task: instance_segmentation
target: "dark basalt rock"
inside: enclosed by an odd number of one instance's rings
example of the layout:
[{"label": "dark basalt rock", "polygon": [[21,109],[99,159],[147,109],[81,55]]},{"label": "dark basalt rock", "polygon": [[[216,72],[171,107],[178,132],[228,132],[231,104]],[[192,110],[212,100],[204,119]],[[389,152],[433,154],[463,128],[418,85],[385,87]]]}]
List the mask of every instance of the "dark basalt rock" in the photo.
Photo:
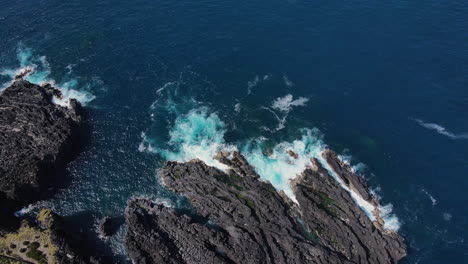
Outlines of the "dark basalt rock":
[{"label": "dark basalt rock", "polygon": [[[395,233],[383,229],[381,220],[373,223],[355,203],[348,192],[341,187],[331,175],[316,162],[314,167],[306,169],[292,184],[298,204],[294,203],[281,192],[277,192],[271,184],[260,181],[258,176],[239,153],[220,153],[216,158],[232,168],[228,173],[206,165],[201,160],[184,163],[168,162],[160,173],[161,179],[169,189],[188,198],[193,207],[191,211],[168,207],[163,204],[157,204],[146,198],[137,198],[130,200],[125,212],[128,229],[125,240],[125,244],[129,257],[136,263],[185,263],[190,264],[231,263],[396,263],[406,255],[406,247],[401,237]],[[353,188],[366,191],[369,200],[375,202],[361,179],[341,164],[334,153],[327,151],[323,156],[331,163],[335,161],[333,168],[352,184]],[[336,170],[338,165],[343,171]]]},{"label": "dark basalt rock", "polygon": [[60,96],[60,91],[48,85],[42,86],[33,84],[19,78],[9,87],[0,94],[0,205],[2,209],[9,208],[13,205],[19,206],[33,202],[44,197],[53,185],[51,178],[56,177],[63,168],[65,164],[76,152],[76,147],[82,120],[81,104],[74,99],[70,100],[70,107],[64,107],[52,103],[53,96]]},{"label": "dark basalt rock", "polygon": [[114,218],[108,216],[104,216],[99,222],[98,228],[98,232],[103,236],[110,236],[114,235],[117,231],[119,226],[118,225],[118,224]]}]

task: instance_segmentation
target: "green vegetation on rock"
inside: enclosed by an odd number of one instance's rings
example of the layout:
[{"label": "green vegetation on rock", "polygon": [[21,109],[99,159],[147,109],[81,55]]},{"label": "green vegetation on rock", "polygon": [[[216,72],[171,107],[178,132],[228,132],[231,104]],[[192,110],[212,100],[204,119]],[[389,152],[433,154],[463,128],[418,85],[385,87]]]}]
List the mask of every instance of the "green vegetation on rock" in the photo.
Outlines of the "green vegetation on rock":
[{"label": "green vegetation on rock", "polygon": [[37,242],[32,242],[28,247],[28,251],[25,255],[29,258],[37,261],[37,263],[42,264],[47,264],[47,259],[43,252],[39,250],[40,244]]},{"label": "green vegetation on rock", "polygon": [[[55,255],[59,249],[52,242],[52,230],[48,229],[54,225],[55,216],[52,211],[45,209],[38,214],[37,219],[45,229],[38,228],[25,221],[24,220],[19,229],[15,232],[6,234],[6,235],[0,238],[0,255],[4,255],[4,258],[0,259],[0,264],[7,263],[22,263],[23,260],[28,263],[45,264],[51,264],[56,263]],[[14,260],[18,262],[12,262]]]},{"label": "green vegetation on rock", "polygon": [[240,191],[244,189],[243,188],[237,184],[240,183],[243,179],[243,178],[235,173],[230,173],[229,175],[227,174],[223,174],[215,175],[214,177],[219,181],[225,183],[225,184],[234,188]]}]

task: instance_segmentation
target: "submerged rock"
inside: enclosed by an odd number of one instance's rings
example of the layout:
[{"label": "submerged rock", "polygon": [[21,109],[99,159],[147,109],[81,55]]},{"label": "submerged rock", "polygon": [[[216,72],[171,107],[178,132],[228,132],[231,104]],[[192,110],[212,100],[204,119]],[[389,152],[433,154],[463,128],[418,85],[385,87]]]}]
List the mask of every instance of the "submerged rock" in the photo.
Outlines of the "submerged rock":
[{"label": "submerged rock", "polygon": [[[261,181],[256,173],[239,153],[235,152],[228,159],[228,155],[217,155],[219,160],[232,168],[227,173],[208,166],[199,160],[184,163],[168,162],[160,172],[160,176],[165,185],[174,192],[187,197],[194,210],[177,209],[156,203],[146,198],[135,198],[129,201],[125,214],[128,230],[125,239],[125,244],[129,257],[136,263],[337,263],[396,263],[406,255],[406,247],[402,237],[392,231],[384,230],[381,222],[369,220],[365,213],[353,200],[348,192],[316,161],[312,167],[306,170],[291,183],[298,203],[293,202],[283,193],[278,191],[269,183]],[[351,187],[359,191],[365,191],[369,200],[373,200],[362,180],[341,163],[333,152],[326,151],[324,157],[331,165]]]},{"label": "submerged rock", "polygon": [[69,107],[63,107],[52,102],[54,96],[60,96],[60,91],[49,85],[39,86],[18,78],[14,83],[0,94],[0,205],[2,209],[28,204],[44,197],[55,184],[55,180],[65,164],[76,152],[80,127],[82,123],[82,113],[80,103],[74,99],[70,100]]}]

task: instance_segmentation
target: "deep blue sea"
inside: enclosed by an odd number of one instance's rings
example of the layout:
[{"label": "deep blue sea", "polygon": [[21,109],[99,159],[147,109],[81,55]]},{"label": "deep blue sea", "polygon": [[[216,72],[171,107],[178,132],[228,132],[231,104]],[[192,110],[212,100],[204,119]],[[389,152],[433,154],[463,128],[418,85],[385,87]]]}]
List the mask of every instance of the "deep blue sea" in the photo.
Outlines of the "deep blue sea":
[{"label": "deep blue sea", "polygon": [[[38,83],[54,82],[68,98],[75,97],[85,104],[89,114],[90,139],[82,154],[70,164],[71,183],[50,200],[39,202],[25,211],[51,207],[62,215],[88,220],[90,230],[103,215],[121,216],[129,197],[144,195],[160,199],[174,199],[158,182],[157,171],[167,160],[201,159],[214,166],[221,167],[211,156],[220,149],[238,149],[246,156],[265,180],[269,180],[279,189],[289,193],[288,180],[306,166],[304,159],[293,165],[287,162],[284,150],[293,149],[304,157],[317,155],[327,146],[335,150],[364,177],[381,200],[388,226],[403,235],[409,243],[409,254],[403,263],[468,263],[468,2],[464,0],[435,1],[303,0],[152,0],[120,1],[0,0],[0,89],[7,87],[15,73],[27,67],[35,70],[27,79]],[[123,225],[117,236],[100,244],[125,259],[121,242],[125,229]]]}]

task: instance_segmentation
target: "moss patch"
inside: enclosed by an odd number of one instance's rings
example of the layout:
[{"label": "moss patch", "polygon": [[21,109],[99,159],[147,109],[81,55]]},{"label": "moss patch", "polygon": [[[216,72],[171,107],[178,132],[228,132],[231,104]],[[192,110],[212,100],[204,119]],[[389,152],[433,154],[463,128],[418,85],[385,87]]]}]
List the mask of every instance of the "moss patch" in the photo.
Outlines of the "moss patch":
[{"label": "moss patch", "polygon": [[332,216],[337,217],[337,212],[336,207],[338,207],[338,205],[336,205],[336,201],[330,197],[327,193],[319,191],[315,189],[311,186],[303,184],[298,184],[302,187],[316,194],[320,199],[319,207],[325,211]]},{"label": "moss patch", "polygon": [[248,207],[252,208],[252,209],[256,207],[255,203],[253,201],[246,197],[241,193],[236,193],[236,197],[240,200],[244,202]]},{"label": "moss patch", "polygon": [[219,181],[225,183],[225,184],[234,188],[240,191],[244,189],[240,186],[239,185],[243,180],[243,178],[235,173],[230,173],[229,175],[227,174],[223,174],[215,175],[214,177]]},{"label": "moss patch", "polygon": [[39,250],[40,244],[37,242],[33,242],[28,246],[28,250],[26,254],[27,257],[36,261],[40,264],[47,264],[47,259],[45,255],[42,251]]}]

